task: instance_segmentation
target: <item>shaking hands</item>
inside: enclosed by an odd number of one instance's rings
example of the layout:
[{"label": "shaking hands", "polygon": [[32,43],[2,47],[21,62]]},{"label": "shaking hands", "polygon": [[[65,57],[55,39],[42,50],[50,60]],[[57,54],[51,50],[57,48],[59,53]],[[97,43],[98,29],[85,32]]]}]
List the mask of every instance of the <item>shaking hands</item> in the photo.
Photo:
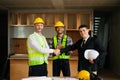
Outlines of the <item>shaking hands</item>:
[{"label": "shaking hands", "polygon": [[53,52],[55,55],[59,55],[60,53],[60,49],[54,49]]},{"label": "shaking hands", "polygon": [[65,48],[60,44],[59,43],[56,47],[56,50],[55,48],[53,52],[55,55],[59,55],[60,53],[60,49]]}]

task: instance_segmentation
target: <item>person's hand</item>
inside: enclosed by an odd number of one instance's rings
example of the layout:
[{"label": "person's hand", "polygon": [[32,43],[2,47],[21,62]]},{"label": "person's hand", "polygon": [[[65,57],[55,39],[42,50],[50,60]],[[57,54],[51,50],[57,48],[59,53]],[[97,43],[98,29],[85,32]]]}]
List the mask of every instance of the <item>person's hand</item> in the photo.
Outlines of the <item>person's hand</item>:
[{"label": "person's hand", "polygon": [[56,49],[62,49],[64,47],[60,44],[56,46]]},{"label": "person's hand", "polygon": [[74,52],[72,51],[67,52],[70,54],[71,54]]},{"label": "person's hand", "polygon": [[95,64],[94,63],[93,59],[88,59],[91,64]]},{"label": "person's hand", "polygon": [[54,49],[53,53],[56,55],[59,55],[60,54],[60,50],[58,49]]}]

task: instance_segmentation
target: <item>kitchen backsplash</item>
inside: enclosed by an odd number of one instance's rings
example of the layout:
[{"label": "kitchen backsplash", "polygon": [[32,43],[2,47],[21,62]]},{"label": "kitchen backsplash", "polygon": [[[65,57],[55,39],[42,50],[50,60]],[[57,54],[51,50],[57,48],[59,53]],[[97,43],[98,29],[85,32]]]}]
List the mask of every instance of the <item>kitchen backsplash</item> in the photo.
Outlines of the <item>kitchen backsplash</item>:
[{"label": "kitchen backsplash", "polygon": [[[34,30],[33,26],[11,26],[10,29],[10,38],[27,38],[30,34],[34,32]],[[44,27],[43,31],[42,32],[43,35],[47,38],[52,38],[55,34],[56,36],[56,33],[54,27]]]}]

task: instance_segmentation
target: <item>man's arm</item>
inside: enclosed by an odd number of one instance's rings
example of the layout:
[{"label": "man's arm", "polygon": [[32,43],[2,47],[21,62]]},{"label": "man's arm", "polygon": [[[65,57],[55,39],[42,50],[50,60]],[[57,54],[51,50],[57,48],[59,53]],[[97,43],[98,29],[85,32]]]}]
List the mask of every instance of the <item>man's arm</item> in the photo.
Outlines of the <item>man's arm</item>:
[{"label": "man's arm", "polygon": [[81,40],[78,40],[75,44],[67,46],[66,48],[60,49],[60,51],[61,53],[71,51],[73,51],[79,47],[79,41]]},{"label": "man's arm", "polygon": [[28,40],[29,45],[33,47],[36,51],[38,51],[42,53],[53,53],[53,49],[45,48],[41,47],[33,37],[29,37]]}]

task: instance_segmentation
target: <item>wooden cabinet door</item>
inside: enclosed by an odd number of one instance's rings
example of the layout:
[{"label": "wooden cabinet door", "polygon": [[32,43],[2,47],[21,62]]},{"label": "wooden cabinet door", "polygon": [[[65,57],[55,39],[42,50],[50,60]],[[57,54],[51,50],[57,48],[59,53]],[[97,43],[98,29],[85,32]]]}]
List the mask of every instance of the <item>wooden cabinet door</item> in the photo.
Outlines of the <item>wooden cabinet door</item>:
[{"label": "wooden cabinet door", "polygon": [[10,13],[10,18],[9,22],[10,20],[10,25],[18,25],[18,16],[20,16],[16,13],[12,14],[14,13]]},{"label": "wooden cabinet door", "polygon": [[13,38],[12,41],[12,47],[11,47],[13,51],[12,52],[16,54],[27,54],[27,49],[26,42],[26,38]]},{"label": "wooden cabinet door", "polygon": [[77,18],[76,13],[68,13],[67,16],[67,28],[65,29],[70,30],[76,30],[77,28]]}]

